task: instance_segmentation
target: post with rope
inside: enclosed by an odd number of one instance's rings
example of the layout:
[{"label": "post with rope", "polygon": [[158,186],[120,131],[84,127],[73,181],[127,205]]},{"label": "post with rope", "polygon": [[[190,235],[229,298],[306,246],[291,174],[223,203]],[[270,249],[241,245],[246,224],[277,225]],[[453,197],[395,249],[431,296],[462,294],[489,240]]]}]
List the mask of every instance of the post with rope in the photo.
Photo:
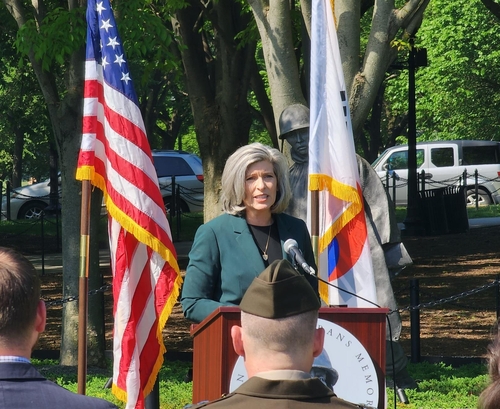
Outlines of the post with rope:
[{"label": "post with rope", "polygon": [[[497,274],[495,284],[496,282],[495,289],[496,311],[496,319],[498,323],[500,316],[500,275],[498,275]],[[500,331],[500,326],[498,329],[499,333]]]},{"label": "post with rope", "polygon": [[45,241],[44,222],[44,214],[43,210],[40,214],[40,218],[41,228],[40,232],[41,234],[41,252],[42,272],[42,276],[46,275],[45,274]]},{"label": "post with rope", "polygon": [[411,340],[411,363],[419,363],[421,358],[420,349],[420,325],[419,292],[419,279],[412,279],[410,282],[410,304]]},{"label": "post with rope", "polygon": [[396,204],[396,181],[399,179],[395,171],[392,174],[392,200],[395,208]]},{"label": "post with rope", "polygon": [[82,180],[82,187],[81,218],[80,256],[79,273],[79,317],[78,340],[78,393],[85,396],[86,390],[87,360],[87,322],[88,298],[87,300],[88,286],[89,256],[90,222],[91,185],[89,180]]},{"label": "post with rope", "polygon": [[11,204],[10,200],[11,196],[11,185],[10,181],[7,180],[6,185],[6,213],[7,211],[6,217],[8,221],[11,221]]},{"label": "post with rope", "polygon": [[476,169],[474,173],[474,183],[475,201],[475,206],[477,212],[479,204],[479,200],[478,181],[478,170]]}]

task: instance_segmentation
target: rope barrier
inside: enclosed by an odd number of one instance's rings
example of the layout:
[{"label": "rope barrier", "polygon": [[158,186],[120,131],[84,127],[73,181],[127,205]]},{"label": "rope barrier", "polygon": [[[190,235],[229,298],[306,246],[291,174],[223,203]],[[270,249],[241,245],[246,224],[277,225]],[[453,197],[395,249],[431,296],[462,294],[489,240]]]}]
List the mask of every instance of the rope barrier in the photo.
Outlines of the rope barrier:
[{"label": "rope barrier", "polygon": [[[396,188],[396,189],[404,187],[408,185],[408,179],[402,177],[398,175],[396,170],[391,172],[387,171],[386,175],[380,177],[381,180],[386,188]],[[425,179],[426,185],[445,187],[450,186],[458,186],[463,185],[463,178],[464,174],[459,175],[459,176],[441,180]],[[467,177],[465,177],[473,183],[465,183],[472,188],[475,183],[476,177],[479,184],[489,182],[500,182],[500,177],[493,178],[489,178],[483,175],[472,173],[473,174],[466,173]],[[392,180],[392,185],[387,186],[386,180]],[[401,182],[394,186],[395,181]],[[419,174],[419,180],[422,175]],[[500,187],[494,191],[500,190]]]},{"label": "rope barrier", "polygon": [[[473,295],[491,288],[500,285],[500,280],[496,280],[492,282],[457,294],[432,301],[424,303],[420,303],[415,306],[409,306],[389,311],[388,315],[397,312],[401,313],[405,311],[410,311],[419,310],[427,308],[431,308],[458,300]],[[70,296],[63,299],[51,301],[45,300],[47,306],[55,306],[78,300],[78,296]],[[101,292],[103,293],[112,289],[112,284],[103,284],[99,289],[92,290],[88,292],[89,296],[95,295]],[[483,311],[488,309],[479,309]],[[409,290],[409,287],[404,288]]]},{"label": "rope barrier", "polygon": [[[78,295],[74,296],[70,296],[59,300],[45,300],[46,306],[49,307],[62,305],[69,302],[78,301],[79,297]],[[91,290],[88,292],[88,296],[92,296],[97,294],[100,293],[104,293],[112,289],[112,284],[104,284],[104,285],[97,289]]]},{"label": "rope barrier", "polygon": [[492,282],[473,289],[469,290],[450,296],[446,297],[436,300],[424,303],[420,303],[415,306],[410,306],[389,311],[389,315],[395,312],[399,312],[419,310],[426,308],[432,308],[436,306],[452,302],[453,301],[473,295],[493,287],[500,285],[500,280],[496,280]]}]

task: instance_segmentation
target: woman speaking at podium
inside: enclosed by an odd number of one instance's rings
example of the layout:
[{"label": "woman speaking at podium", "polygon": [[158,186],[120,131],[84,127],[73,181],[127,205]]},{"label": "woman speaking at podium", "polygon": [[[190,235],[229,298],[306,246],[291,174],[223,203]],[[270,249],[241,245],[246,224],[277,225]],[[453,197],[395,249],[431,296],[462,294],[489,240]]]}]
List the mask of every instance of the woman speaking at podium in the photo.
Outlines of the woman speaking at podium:
[{"label": "woman speaking at podium", "polygon": [[[293,262],[283,249],[283,243],[288,239],[294,239],[303,253],[305,259],[310,266],[316,269],[309,233],[306,225],[302,220],[282,213],[287,207],[291,198],[287,160],[280,151],[256,142],[238,149],[228,158],[222,176],[221,204],[224,213],[218,217],[199,227],[191,250],[182,292],[181,302],[185,317],[194,322],[200,322],[220,306],[238,306],[250,283],[274,260],[286,258]],[[306,274],[308,280],[316,291],[318,286],[316,278]]]}]

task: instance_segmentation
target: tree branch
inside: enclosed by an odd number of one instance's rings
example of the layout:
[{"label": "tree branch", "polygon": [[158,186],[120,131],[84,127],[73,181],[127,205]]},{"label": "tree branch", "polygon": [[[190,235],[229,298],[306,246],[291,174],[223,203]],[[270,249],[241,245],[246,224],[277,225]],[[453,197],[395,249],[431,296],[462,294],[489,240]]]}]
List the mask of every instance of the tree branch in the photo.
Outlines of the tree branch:
[{"label": "tree branch", "polygon": [[25,12],[22,2],[18,0],[3,0],[4,3],[8,11],[13,17],[17,23],[18,27],[22,27],[26,22]]},{"label": "tree branch", "polygon": [[43,0],[32,0],[32,4],[34,12],[34,16],[37,23],[38,27],[40,27],[44,18],[46,15],[46,8],[44,3]]},{"label": "tree branch", "polygon": [[495,16],[499,19],[500,19],[500,4],[499,4],[492,0],[481,0],[484,6]]},{"label": "tree branch", "polygon": [[427,6],[430,0],[410,0],[400,9],[395,11],[394,16],[395,30],[394,34],[401,28],[407,28],[409,33],[414,34],[420,25],[423,17],[423,12]]}]

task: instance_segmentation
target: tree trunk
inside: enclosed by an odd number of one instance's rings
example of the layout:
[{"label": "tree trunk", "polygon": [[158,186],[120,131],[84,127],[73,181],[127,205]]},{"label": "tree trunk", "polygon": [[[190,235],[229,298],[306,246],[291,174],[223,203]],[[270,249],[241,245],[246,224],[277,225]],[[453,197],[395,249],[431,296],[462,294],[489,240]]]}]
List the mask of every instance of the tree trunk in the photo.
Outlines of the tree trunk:
[{"label": "tree trunk", "polygon": [[[68,70],[68,80],[67,93],[53,117],[58,121],[59,128],[56,134],[58,143],[62,178],[62,207],[64,211],[62,217],[63,245],[63,297],[78,294],[79,282],[80,221],[81,215],[81,183],[75,179],[77,160],[80,146],[82,127],[83,97],[83,71],[84,51],[83,49],[73,55]],[[63,312],[63,330],[61,344],[61,365],[76,365],[78,361],[78,303],[66,303]],[[102,309],[103,303],[98,303],[89,310],[87,331],[88,337],[88,363],[104,365],[104,340],[99,337],[94,339],[89,336],[103,331]],[[95,288],[96,284],[101,282],[98,264],[98,247],[94,245],[98,238],[90,238],[95,243],[90,248],[89,289]],[[94,208],[92,224],[98,223],[99,214]]]},{"label": "tree trunk", "polygon": [[[401,9],[395,9],[395,1],[379,0],[372,1],[373,9],[372,25],[363,60],[360,64],[361,45],[360,32],[360,19],[370,5],[370,1],[348,0],[336,0],[334,4],[338,38],[346,85],[349,95],[354,135],[360,135],[373,105],[386,71],[398,51],[391,46],[392,41],[402,27],[412,32],[417,29],[429,0],[408,0]],[[289,2],[270,0],[248,0],[254,14],[261,38],[269,81],[273,108],[276,122],[284,108],[294,103],[306,104],[299,80],[299,75],[294,49]],[[306,31],[310,33],[310,0],[301,0],[302,14],[304,19]]]},{"label": "tree trunk", "polygon": [[[60,117],[62,134],[67,136],[60,139],[60,157],[70,159],[61,161],[62,191],[63,273],[63,298],[78,295],[79,291],[79,269],[81,201],[81,183],[75,179],[76,167],[76,161],[80,145],[81,125],[81,115],[72,115],[68,113]],[[88,365],[102,366],[105,364],[104,357],[105,344],[104,340],[103,301],[102,296],[93,296],[96,298],[89,299],[87,332],[88,340]],[[78,302],[64,303],[62,322],[61,357],[59,362],[63,365],[78,365],[78,337],[79,315]],[[91,216],[90,256],[89,275],[89,290],[99,288],[102,284],[102,277],[99,267],[99,262],[97,230],[94,226],[98,224],[102,198],[97,204],[94,197],[92,201]],[[77,108],[82,108],[81,97],[73,101],[72,108],[75,108],[75,114],[82,111]]]},{"label": "tree trunk", "polygon": [[495,16],[499,19],[500,19],[500,4],[497,3],[493,0],[481,0],[485,7]]},{"label": "tree trunk", "polygon": [[[385,82],[382,82],[373,106],[371,112],[370,118],[366,122],[364,132],[360,132],[360,135],[355,135],[355,139],[362,148],[363,156],[370,164],[378,157],[378,147],[382,145],[382,120],[385,86]],[[368,134],[370,138],[366,138]]]},{"label": "tree trunk", "polygon": [[268,98],[266,89],[257,67],[256,62],[254,62],[255,66],[252,75],[251,82],[251,86],[257,101],[259,105],[260,111],[258,114],[261,120],[268,132],[275,148],[279,147],[278,135],[275,123],[275,119],[272,105]]},{"label": "tree trunk", "polygon": [[60,207],[59,198],[59,187],[60,185],[58,171],[58,156],[56,147],[54,142],[50,140],[49,145],[49,172],[50,184],[49,203],[49,207],[53,212],[59,211],[59,205]]},{"label": "tree trunk", "polygon": [[[208,221],[221,213],[219,201],[221,175],[227,158],[238,147],[248,143],[251,120],[251,112],[247,97],[254,59],[255,43],[239,47],[234,38],[248,23],[248,16],[241,13],[241,8],[239,4],[230,0],[223,0],[210,4],[207,9],[201,7],[200,3],[192,0],[189,6],[176,12],[171,24],[182,43],[181,53],[190,102],[193,114],[197,138],[204,170],[204,220]],[[207,20],[214,26],[213,39],[200,29]]]},{"label": "tree trunk", "polygon": [[[352,28],[349,24],[343,25],[339,24],[339,38],[350,39],[347,43],[340,43],[340,47],[342,58],[348,68],[344,73],[349,96],[353,129],[355,134],[362,130],[363,125],[374,103],[379,88],[389,66],[395,58],[397,51],[391,44],[401,28],[411,33],[416,31],[423,16],[423,12],[428,4],[429,0],[408,0],[401,9],[396,9],[393,1],[375,0],[371,29],[363,61],[359,69],[355,71],[355,61],[358,57],[360,37],[358,32],[357,39],[348,33]],[[350,18],[354,12],[359,16],[359,7],[354,0],[340,0],[335,2],[337,21],[354,21]],[[356,26],[359,27],[359,19]],[[343,47],[347,46],[347,50]]]},{"label": "tree trunk", "polygon": [[[100,292],[88,297],[88,328],[87,332],[88,350],[87,361],[89,365],[101,367],[105,367],[106,363],[104,358],[105,344],[104,293]],[[91,257],[89,269],[91,273],[89,276],[89,291],[96,290],[102,287],[103,283],[103,271],[99,265],[99,246],[100,244],[98,239],[102,223],[100,223],[103,194],[99,189],[94,189],[91,199],[90,254],[94,256]]]},{"label": "tree trunk", "polygon": [[276,1],[248,0],[253,12],[261,38],[264,56],[269,83],[272,104],[274,112],[275,124],[276,129],[279,130],[278,123],[281,112],[288,106],[295,103],[308,105],[301,89],[297,59],[294,50],[290,9],[289,1]]},{"label": "tree trunk", "polygon": [[[75,177],[77,160],[81,137],[83,84],[84,50],[82,49],[73,54],[67,67],[64,99],[60,98],[54,75],[50,72],[43,69],[40,61],[35,58],[33,49],[29,52],[28,56],[38,81],[47,106],[50,120],[53,130],[61,168],[62,187],[62,210],[63,297],[78,295],[78,282],[80,243],[80,233],[81,183],[76,181]],[[78,305],[74,302],[64,304],[62,324],[61,356],[60,361],[62,365],[76,365],[78,361],[77,356],[78,342],[77,338],[78,316]],[[4,0],[7,9],[16,21],[19,28],[23,27],[28,18],[21,0]],[[89,356],[100,357],[100,363],[104,362],[104,342],[95,343],[91,342],[89,346],[95,347],[95,350],[90,351]],[[42,22],[44,15],[43,2],[38,2],[35,7],[41,7],[34,10],[38,22]],[[100,314],[89,315],[89,328],[97,328],[100,324],[98,320],[94,325],[94,321]],[[70,9],[78,7],[77,1],[68,1]],[[91,270],[88,277],[92,277],[100,272]],[[98,257],[94,249],[91,259]]]}]

